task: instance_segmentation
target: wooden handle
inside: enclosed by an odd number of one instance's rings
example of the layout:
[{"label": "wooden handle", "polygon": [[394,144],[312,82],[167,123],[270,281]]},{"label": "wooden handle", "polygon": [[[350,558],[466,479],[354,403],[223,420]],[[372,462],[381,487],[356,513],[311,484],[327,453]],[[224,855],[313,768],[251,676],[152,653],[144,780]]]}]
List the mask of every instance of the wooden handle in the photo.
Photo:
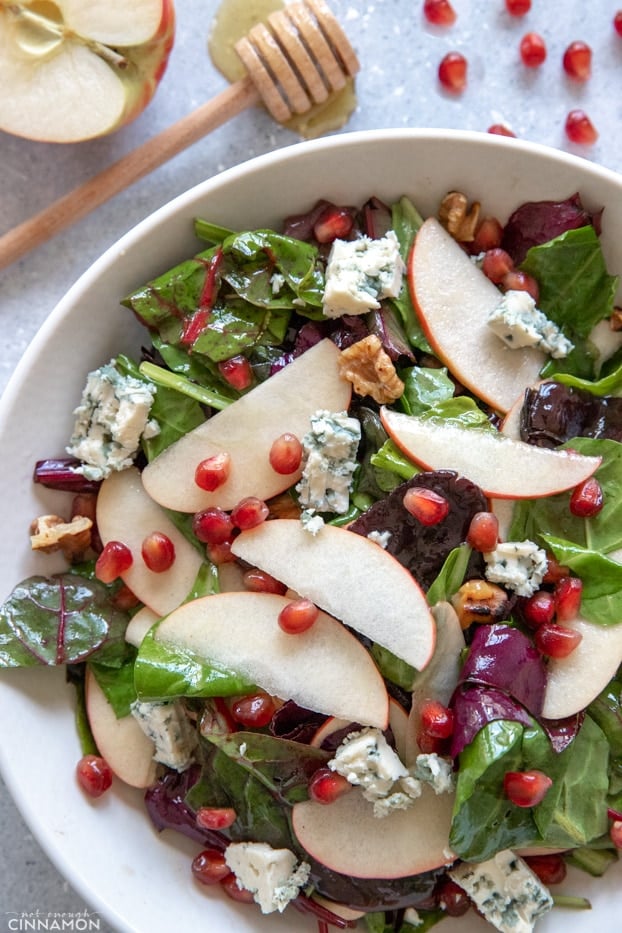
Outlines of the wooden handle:
[{"label": "wooden handle", "polygon": [[111,165],[37,214],[0,237],[0,269],[4,268],[93,210],[223,124],[243,110],[259,102],[261,98],[251,78],[247,76]]}]

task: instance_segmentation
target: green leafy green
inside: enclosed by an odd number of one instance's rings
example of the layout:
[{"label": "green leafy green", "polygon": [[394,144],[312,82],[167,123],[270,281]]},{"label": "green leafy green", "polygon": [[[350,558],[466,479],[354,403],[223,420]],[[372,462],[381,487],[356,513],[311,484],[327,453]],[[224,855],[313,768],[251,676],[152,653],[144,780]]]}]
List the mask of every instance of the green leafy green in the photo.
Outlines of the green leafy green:
[{"label": "green leafy green", "polygon": [[425,910],[418,907],[417,911],[418,921],[414,924],[408,922],[405,918],[397,928],[392,920],[387,922],[385,912],[366,913],[364,919],[368,933],[425,933],[448,916],[443,909],[431,910]]},{"label": "green leafy green", "polygon": [[577,545],[572,542],[547,535],[541,535],[542,540],[547,548],[551,551],[560,563],[569,567],[582,580],[581,613],[589,621],[603,626],[614,625],[622,622],[622,564],[609,558],[600,552]]},{"label": "green leafy green", "polygon": [[137,695],[134,681],[135,649],[133,649],[133,657],[118,668],[110,668],[92,661],[88,665],[118,719],[131,714],[131,704],[137,699]]},{"label": "green leafy green", "polygon": [[415,668],[402,659],[397,656],[388,649],[376,643],[371,646],[371,653],[383,677],[396,684],[406,690],[411,690],[417,673]]},{"label": "green leafy green", "polygon": [[[392,205],[392,228],[396,234],[399,243],[401,259],[407,264],[410,251],[416,235],[423,222],[422,218],[408,197],[403,197]],[[390,300],[390,304],[396,309],[402,322],[405,333],[411,346],[424,352],[431,353],[431,349],[420,323],[411,299],[407,280],[405,277],[398,297]]]},{"label": "green leafy green", "polygon": [[194,224],[194,232],[198,239],[214,244],[220,244],[229,237],[234,235],[235,231],[213,223],[202,218],[196,218]]},{"label": "green leafy green", "polygon": [[[388,439],[377,452],[370,455],[370,463],[376,470],[376,478],[378,483],[383,485],[385,492],[390,492],[396,484],[392,477],[392,473],[402,481],[410,479],[421,470],[403,454],[391,439]],[[383,477],[383,473],[389,475]]]},{"label": "green leafy green", "polygon": [[446,368],[436,368],[414,366],[400,372],[400,377],[404,383],[404,392],[400,399],[400,403],[405,413],[413,415],[420,415],[442,402],[446,401],[454,396],[455,385],[448,375]]},{"label": "green leafy green", "polygon": [[612,396],[617,397],[622,395],[622,362],[607,374],[596,380],[584,379],[569,373],[560,373],[556,376],[556,380],[566,385],[589,392],[592,394],[600,396]]},{"label": "green leafy green", "polygon": [[438,602],[450,600],[463,583],[472,550],[468,544],[465,543],[450,551],[437,577],[433,582],[426,595],[429,605],[433,606]]}]

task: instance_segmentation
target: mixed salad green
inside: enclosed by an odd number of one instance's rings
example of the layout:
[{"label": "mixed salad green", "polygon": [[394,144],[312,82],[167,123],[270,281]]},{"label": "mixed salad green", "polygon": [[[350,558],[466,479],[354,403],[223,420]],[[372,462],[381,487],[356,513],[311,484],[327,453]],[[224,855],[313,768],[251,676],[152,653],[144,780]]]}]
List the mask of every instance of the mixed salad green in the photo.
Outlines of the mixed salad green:
[{"label": "mixed salad green", "polygon": [[[536,385],[526,385],[514,421],[461,383],[451,361],[440,358],[408,264],[423,220],[407,196],[389,207],[376,198],[357,208],[320,201],[308,213],[286,219],[282,230],[233,231],[200,219],[194,226],[205,248],[122,301],[146,328],[140,359],[120,355],[92,375],[65,459],[38,461],[34,480],[67,492],[67,515],[32,517],[31,540],[36,551],[64,551],[68,570],[21,581],[0,607],[0,668],[65,665],[78,697],[77,723],[84,756],[102,756],[88,689],[99,691],[116,718],[132,717],[151,743],[144,801],[157,829],[172,828],[197,840],[196,880],[220,881],[231,896],[244,897],[249,888],[263,911],[294,909],[317,917],[321,929],[365,924],[372,933],[420,933],[473,905],[499,930],[527,930],[555,904],[580,909],[588,906],[581,896],[549,895],[570,863],[598,877],[617,859],[622,836],[622,645],[615,632],[622,619],[622,341],[617,340],[616,279],[607,270],[599,242],[600,214],[587,211],[576,194],[564,201],[520,204],[505,226],[488,221],[459,243],[477,277],[500,258],[514,276],[495,281],[500,297],[525,288],[572,349],[563,356],[547,355]],[[285,605],[306,594],[287,591],[287,580],[245,560],[243,541],[262,522],[294,521],[316,543],[329,525],[367,539],[406,569],[434,612],[435,652],[421,670],[341,617],[380,673],[392,709],[389,728],[331,717],[331,710],[306,708],[295,695],[272,695],[247,667],[159,634],[178,608],[151,604],[149,586],[132,588],[127,570],[143,560],[152,573],[174,575],[182,539],[192,555],[193,579],[181,607],[197,601],[205,614],[219,593],[243,591]],[[347,411],[312,412],[293,469],[285,470],[280,494],[220,509],[218,501],[228,477],[195,479],[208,495],[205,508],[180,511],[163,503],[161,528],[173,528],[138,554],[115,536],[99,537],[97,502],[112,473],[143,471],[185,437],[281,376],[325,340],[336,348],[339,369],[355,387]],[[414,419],[456,425],[467,448],[478,432],[516,432],[512,441],[601,459],[578,508],[576,488],[510,501],[510,512],[468,475],[425,467],[425,452],[413,456],[387,426],[385,407]],[[342,872],[300,825],[303,804],[337,811],[348,794],[358,794],[378,821],[400,819],[431,792],[448,800],[443,858],[419,870],[395,875],[390,844],[380,874]],[[612,672],[568,716],[545,716],[553,681],[577,657],[577,681],[600,651],[608,654]],[[393,269],[340,266],[340,310],[324,303],[335,243],[382,243]],[[497,538],[514,544],[516,556],[494,558]],[[285,433],[290,398],[280,398]],[[255,439],[248,435],[251,475]]]}]

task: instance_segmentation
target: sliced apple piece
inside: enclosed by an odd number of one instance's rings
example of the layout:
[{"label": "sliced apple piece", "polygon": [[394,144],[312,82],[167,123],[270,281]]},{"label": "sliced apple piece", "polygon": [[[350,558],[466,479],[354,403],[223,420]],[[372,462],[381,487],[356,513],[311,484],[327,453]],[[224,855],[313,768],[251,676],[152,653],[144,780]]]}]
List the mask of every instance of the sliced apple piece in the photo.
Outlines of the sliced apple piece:
[{"label": "sliced apple piece", "polygon": [[322,611],[311,628],[297,635],[285,634],[278,625],[278,614],[290,602],[286,597],[266,593],[236,592],[207,596],[182,605],[161,622],[155,633],[156,640],[171,646],[188,649],[208,661],[236,671],[269,693],[284,699],[291,699],[305,708],[384,729],[388,722],[388,697],[383,680],[367,651],[354,636]]},{"label": "sliced apple piece", "polygon": [[173,42],[175,25],[173,0],[143,0],[139,3],[128,3],[124,0],[54,0],[54,2],[0,4],[0,86],[11,90],[0,95],[0,129],[23,137],[57,143],[75,142],[111,132],[137,116],[150,101],[164,72]]},{"label": "sliced apple piece", "polygon": [[[275,472],[269,462],[270,449],[277,438],[287,431],[301,438],[310,430],[310,417],[318,410],[342,411],[347,409],[351,396],[351,384],[339,376],[338,363],[339,351],[331,341],[323,340],[295,360],[281,371],[183,437],[157,457],[143,472],[143,482],[148,493],[163,506],[183,512],[195,512],[213,505],[230,510],[242,499],[251,495],[266,500],[284,491],[300,478],[301,471],[286,475]],[[214,492],[207,492],[195,484],[195,471],[201,461],[222,452],[228,453],[231,459],[230,478]]]},{"label": "sliced apple piece", "polygon": [[436,795],[431,787],[424,784],[422,794],[407,810],[394,811],[384,818],[374,818],[372,804],[364,798],[357,787],[327,806],[310,800],[295,804],[292,815],[293,829],[298,841],[311,856],[332,870],[358,878],[398,878],[433,870],[455,860],[449,845],[449,835],[454,797],[452,793]]},{"label": "sliced apple piece", "polygon": [[[159,616],[165,615],[180,604],[188,595],[195,581],[202,562],[201,555],[181,533],[164,512],[145,492],[138,470],[132,467],[122,471],[113,473],[102,483],[97,500],[97,524],[100,536],[104,545],[113,540],[120,541],[129,548],[133,556],[133,562],[130,568],[122,574],[123,580],[136,596]],[[170,537],[175,549],[175,559],[170,569],[159,573],[149,570],[141,556],[142,541],[156,530]]]},{"label": "sliced apple piece", "polygon": [[583,639],[567,657],[559,659],[551,658],[547,668],[547,679],[542,714],[543,718],[558,719],[574,715],[594,700],[612,678],[622,662],[622,625],[604,626],[596,625],[579,617],[571,621],[565,622],[564,626],[581,634]]},{"label": "sliced apple piece", "polygon": [[[393,697],[389,697],[389,727],[393,733],[397,754],[403,762],[406,748],[409,716],[407,712]],[[317,730],[309,744],[314,747],[321,748],[326,739],[331,735],[347,727],[352,723],[336,717],[329,717]]]},{"label": "sliced apple piece", "polygon": [[139,648],[145,636],[151,627],[159,620],[160,616],[154,612],[147,606],[143,606],[132,618],[128,624],[125,634],[125,640],[134,647]]},{"label": "sliced apple piece", "polygon": [[570,451],[541,448],[509,438],[497,432],[464,428],[451,423],[422,418],[382,408],[381,417],[383,425],[394,442],[402,451],[425,469],[436,470],[445,469],[454,470],[481,487],[485,494],[501,498],[536,498],[548,496],[574,487],[593,474],[600,465],[602,458],[581,455]]},{"label": "sliced apple piece", "polygon": [[502,295],[435,218],[428,218],[418,231],[408,264],[408,278],[412,299],[422,326],[434,352],[461,383],[499,412],[507,411],[524,389],[535,381],[546,358],[541,352],[533,348],[509,349],[487,324],[488,317],[500,302]]},{"label": "sliced apple piece", "polygon": [[412,576],[393,556],[369,539],[337,526],[325,525],[316,536],[305,530],[299,521],[291,519],[275,519],[242,533],[234,540],[232,551],[237,557],[264,570],[346,624],[378,643],[418,669],[424,668],[433,654],[435,638],[435,625],[424,594]]},{"label": "sliced apple piece", "polygon": [[92,733],[99,751],[117,777],[125,783],[135,788],[146,788],[152,784],[156,776],[157,764],[154,760],[155,746],[152,740],[147,737],[134,717],[130,715],[118,718],[91,670],[87,668],[85,684],[85,698],[87,714]]}]

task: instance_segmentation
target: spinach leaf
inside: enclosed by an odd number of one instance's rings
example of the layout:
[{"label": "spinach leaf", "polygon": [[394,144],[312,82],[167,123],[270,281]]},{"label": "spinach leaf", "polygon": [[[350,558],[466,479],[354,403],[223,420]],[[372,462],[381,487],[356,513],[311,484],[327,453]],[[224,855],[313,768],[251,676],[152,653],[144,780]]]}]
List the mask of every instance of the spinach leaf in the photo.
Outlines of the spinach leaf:
[{"label": "spinach leaf", "polygon": [[556,376],[556,380],[563,384],[590,392],[594,395],[603,396],[612,396],[619,397],[622,393],[622,364],[619,364],[606,375],[601,376],[598,380],[583,379],[568,373],[561,373]]},{"label": "spinach leaf", "polygon": [[384,492],[389,492],[398,484],[390,476],[386,477],[381,476],[381,471],[398,477],[399,481],[411,479],[414,475],[420,472],[419,468],[402,453],[392,440],[388,439],[377,452],[371,455],[370,462],[376,469],[376,479],[382,486]]},{"label": "spinach leaf", "polygon": [[378,644],[374,643],[371,647],[371,653],[383,677],[388,680],[406,690],[411,690],[417,673],[416,669],[389,650]]},{"label": "spinach leaf", "polygon": [[259,345],[281,345],[286,333],[291,314],[290,310],[256,306],[242,299],[233,297],[213,307],[203,330],[193,343],[192,352],[206,357],[214,362],[220,362],[242,353]]},{"label": "spinach leaf", "polygon": [[400,372],[400,377],[404,383],[404,392],[399,402],[406,414],[421,415],[440,402],[444,402],[454,397],[455,385],[449,377],[446,368],[435,368],[414,366]]},{"label": "spinach leaf", "polygon": [[[392,217],[391,225],[398,239],[402,261],[407,262],[416,234],[424,221],[410,200],[406,197],[402,197],[399,201],[393,204],[391,209]],[[411,346],[427,353],[432,353],[431,348],[424,333],[413,305],[407,280],[405,277],[398,297],[391,299],[390,303],[397,311],[401,319],[404,330]]]},{"label": "spinach leaf", "polygon": [[405,918],[397,928],[394,919],[389,915],[391,919],[387,919],[387,913],[383,912],[366,913],[364,919],[368,933],[425,933],[448,916],[446,911],[440,909],[434,910],[425,910],[417,907],[418,922],[410,924]]},{"label": "spinach leaf", "polygon": [[213,223],[202,218],[196,218],[194,224],[194,232],[198,239],[214,244],[221,244],[224,240],[233,235],[235,231]]},{"label": "spinach leaf", "polygon": [[588,621],[605,626],[622,623],[622,565],[601,553],[549,535],[541,535],[544,544],[562,564],[568,566],[582,581],[581,613]]},{"label": "spinach leaf", "polygon": [[135,650],[134,648],[132,658],[120,667],[115,669],[91,661],[88,665],[96,680],[114,711],[118,719],[131,714],[131,705],[137,698],[134,680]]},{"label": "spinach leaf", "polygon": [[428,590],[426,597],[430,606],[442,601],[449,601],[463,583],[472,551],[469,545],[465,543],[450,551],[437,577]]}]

